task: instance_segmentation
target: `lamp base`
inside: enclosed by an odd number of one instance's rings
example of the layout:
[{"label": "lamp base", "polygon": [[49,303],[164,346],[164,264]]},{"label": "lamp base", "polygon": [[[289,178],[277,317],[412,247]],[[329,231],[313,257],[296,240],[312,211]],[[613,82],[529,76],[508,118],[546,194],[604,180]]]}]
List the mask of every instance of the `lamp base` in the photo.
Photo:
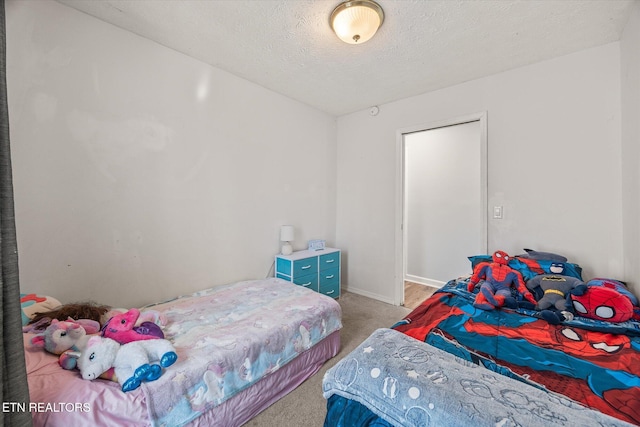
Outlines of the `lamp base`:
[{"label": "lamp base", "polygon": [[292,254],[293,250],[291,244],[287,242],[283,244],[281,248],[281,254],[284,255],[288,255]]}]

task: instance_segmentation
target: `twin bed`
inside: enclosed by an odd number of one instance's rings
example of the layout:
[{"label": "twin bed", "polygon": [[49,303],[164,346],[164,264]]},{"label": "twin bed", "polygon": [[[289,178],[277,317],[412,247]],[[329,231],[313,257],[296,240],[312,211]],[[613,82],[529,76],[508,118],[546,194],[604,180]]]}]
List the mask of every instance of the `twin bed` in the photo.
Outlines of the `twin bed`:
[{"label": "twin bed", "polygon": [[92,381],[83,380],[77,371],[60,369],[57,357],[28,345],[30,334],[24,336],[27,371],[31,402],[38,405],[33,413],[34,426],[178,426],[187,425],[214,426],[240,426],[317,372],[324,363],[338,352],[340,347],[341,311],[339,304],[333,299],[280,279],[272,278],[212,288],[190,295],[145,307],[162,313],[168,319],[164,330],[165,338],[173,342],[179,359],[155,381],[143,383],[140,388],[126,393],[122,392],[118,383],[100,379]]},{"label": "twin bed", "polygon": [[[467,291],[468,279],[461,278],[451,281],[390,329],[377,331],[364,343],[327,372],[323,381],[323,394],[329,400],[325,426],[468,426],[519,425],[523,426],[572,425],[640,425],[640,323],[632,321],[615,323],[578,317],[554,326],[527,308],[482,310],[473,305],[478,289]],[[515,259],[516,266],[526,278],[549,272],[546,263]],[[580,276],[580,266],[570,264],[569,274]]]}]

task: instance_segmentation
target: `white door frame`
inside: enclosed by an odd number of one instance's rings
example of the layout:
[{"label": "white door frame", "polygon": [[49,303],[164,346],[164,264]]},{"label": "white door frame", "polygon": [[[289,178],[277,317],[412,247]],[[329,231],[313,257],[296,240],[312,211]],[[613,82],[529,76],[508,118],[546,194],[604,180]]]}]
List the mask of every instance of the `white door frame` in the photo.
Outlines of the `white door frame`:
[{"label": "white door frame", "polygon": [[481,245],[486,254],[488,243],[488,200],[487,193],[488,189],[487,166],[487,111],[464,116],[401,129],[396,132],[396,190],[395,239],[395,260],[394,305],[404,305],[404,279],[406,267],[405,253],[407,249],[404,226],[405,221],[404,192],[405,159],[404,158],[405,148],[404,135],[412,133],[424,131],[476,121],[480,121],[480,130],[481,134],[480,143],[481,179],[480,183],[481,189],[481,204],[482,208],[480,213],[482,226],[481,235]]}]

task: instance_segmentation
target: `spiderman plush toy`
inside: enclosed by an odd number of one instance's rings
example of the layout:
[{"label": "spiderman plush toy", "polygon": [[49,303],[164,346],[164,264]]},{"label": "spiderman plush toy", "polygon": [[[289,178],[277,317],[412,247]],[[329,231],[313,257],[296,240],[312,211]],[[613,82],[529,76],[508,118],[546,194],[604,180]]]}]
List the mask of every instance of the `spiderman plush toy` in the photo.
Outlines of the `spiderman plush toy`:
[{"label": "spiderman plush toy", "polygon": [[520,273],[508,266],[510,256],[506,253],[502,251],[496,251],[492,256],[493,263],[483,262],[475,266],[473,274],[468,284],[468,291],[472,293],[476,285],[480,280],[484,280],[476,297],[474,303],[475,307],[485,310],[490,310],[504,306],[512,308],[517,308],[517,303],[510,292],[512,287],[516,289],[530,302],[535,305],[536,301],[533,296],[528,290]]}]

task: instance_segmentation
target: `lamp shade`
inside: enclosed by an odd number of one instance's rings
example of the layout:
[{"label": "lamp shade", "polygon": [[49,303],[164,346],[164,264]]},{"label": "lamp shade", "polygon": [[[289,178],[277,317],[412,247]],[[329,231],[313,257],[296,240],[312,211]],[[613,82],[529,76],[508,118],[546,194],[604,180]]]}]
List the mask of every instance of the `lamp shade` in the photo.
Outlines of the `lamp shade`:
[{"label": "lamp shade", "polygon": [[384,13],[381,7],[375,2],[371,0],[356,0],[352,1],[346,1],[338,5],[331,14],[330,23],[332,28],[338,37],[343,41],[350,44],[361,44],[372,38],[384,21]]},{"label": "lamp shade", "polygon": [[294,240],[295,238],[294,227],[290,225],[282,225],[280,229],[280,241],[285,242],[290,242]]}]

